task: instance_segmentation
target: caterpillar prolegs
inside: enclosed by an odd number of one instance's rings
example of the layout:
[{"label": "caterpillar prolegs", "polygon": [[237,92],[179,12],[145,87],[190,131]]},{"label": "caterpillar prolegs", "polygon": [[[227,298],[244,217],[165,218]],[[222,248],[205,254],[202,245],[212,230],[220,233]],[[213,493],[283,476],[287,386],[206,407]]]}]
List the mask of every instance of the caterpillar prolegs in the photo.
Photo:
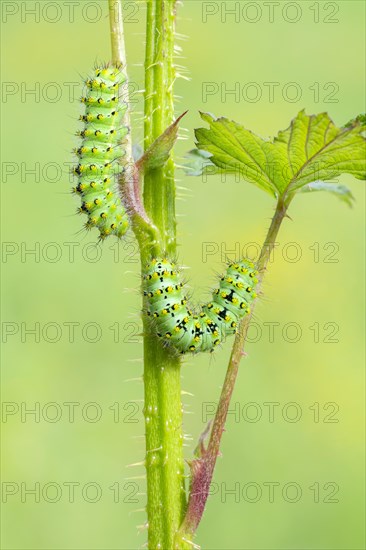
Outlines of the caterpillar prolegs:
[{"label": "caterpillar prolegs", "polygon": [[[116,179],[123,174],[124,169],[119,160],[124,155],[123,142],[129,131],[124,121],[127,104],[119,98],[118,88],[126,82],[126,78],[119,66],[107,65],[96,69],[93,77],[86,80],[87,94],[80,100],[86,105],[85,114],[79,118],[86,124],[78,134],[82,139],[81,146],[74,151],[80,159],[73,172],[78,176],[78,183],[73,191],[81,196],[82,203],[79,211],[87,214],[86,228],[98,227],[101,240],[112,234],[121,237],[126,233],[129,225],[127,213],[119,195]],[[144,273],[144,292],[148,304],[146,313],[153,318],[157,333],[166,345],[170,345],[180,353],[207,351],[211,351],[224,340],[226,336],[235,333],[241,319],[250,312],[250,305],[256,296],[257,273],[253,263],[246,259],[229,265],[226,273],[221,279],[219,288],[215,290],[211,302],[206,304],[197,312],[192,312],[187,302],[179,269],[167,259],[153,259]]]},{"label": "caterpillar prolegs", "polygon": [[250,313],[250,304],[257,296],[255,289],[258,282],[256,269],[253,263],[246,259],[229,265],[225,274],[221,278],[219,288],[214,291],[212,301],[206,304],[197,312],[192,312],[187,301],[179,269],[167,259],[153,259],[146,269],[143,279],[144,294],[147,301],[147,315],[152,318],[158,335],[166,345],[173,346],[179,353],[211,351],[224,340],[225,336],[236,333],[240,321],[244,316]]},{"label": "caterpillar prolegs", "polygon": [[76,134],[82,138],[81,146],[74,151],[79,158],[79,164],[74,168],[74,172],[78,177],[78,185],[72,190],[80,195],[82,203],[79,212],[84,212],[88,218],[85,227],[89,229],[96,226],[99,230],[101,240],[112,234],[121,237],[126,233],[129,225],[128,217],[118,192],[116,179],[124,170],[118,161],[124,153],[122,146],[129,129],[124,123],[124,116],[127,110],[127,104],[119,98],[119,87],[126,82],[126,78],[120,67],[110,65],[106,65],[95,70],[94,76],[84,81],[88,92],[81,98],[81,102],[85,104],[85,114],[79,118],[85,123],[84,128]]}]

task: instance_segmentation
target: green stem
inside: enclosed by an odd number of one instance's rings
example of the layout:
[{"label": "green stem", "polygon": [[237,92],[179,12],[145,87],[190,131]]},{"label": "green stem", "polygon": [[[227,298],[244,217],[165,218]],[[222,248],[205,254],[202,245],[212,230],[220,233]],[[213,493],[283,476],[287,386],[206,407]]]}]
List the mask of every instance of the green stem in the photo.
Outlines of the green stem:
[{"label": "green stem", "polygon": [[[133,160],[130,109],[127,108],[124,118],[124,123],[130,130],[125,137],[121,145],[123,152],[119,161],[123,166],[123,173],[120,177],[118,182],[122,198],[129,212],[133,230],[141,248],[145,247],[148,244],[154,250],[159,238],[158,230],[148,217],[142,203],[140,188],[140,181],[141,177]],[[128,80],[123,18],[122,0],[108,0],[112,57],[112,63],[123,68],[126,79],[124,83],[119,90],[120,101],[125,101],[128,96]]]},{"label": "green stem", "polygon": [[[122,66],[127,77],[127,66],[125,44],[123,19],[122,0],[108,0],[111,42],[112,58],[112,62],[116,65]],[[125,139],[125,143],[126,155],[128,159],[132,160],[132,143],[131,132],[129,132]],[[125,122],[128,127],[131,128],[130,119],[130,111],[128,108],[125,115]],[[126,83],[125,87],[127,88],[128,84],[126,78]]]},{"label": "green stem", "polygon": [[[148,535],[148,549],[153,550],[169,550],[173,548],[175,535],[184,516],[186,501],[184,477],[182,415],[180,376],[180,358],[162,346],[144,317],[144,367],[146,451]],[[144,206],[141,202],[140,191],[140,175],[133,161],[130,131],[127,142],[123,144],[126,150],[124,158],[124,174],[119,183],[124,200],[129,209],[133,229],[140,245],[142,271],[151,257],[166,254],[172,257],[176,254],[175,233],[175,197],[174,164],[171,158],[163,167],[150,172],[144,179]],[[147,0],[147,29],[145,79],[145,151],[174,120],[173,91],[174,70],[173,65],[175,4],[174,0]],[[113,63],[122,65],[126,73],[126,61],[121,0],[109,0],[112,59]],[[182,544],[176,548],[183,549],[189,547]],[[130,126],[129,118],[125,123]]]},{"label": "green stem", "polygon": [[[146,452],[148,539],[148,546],[150,550],[160,549],[169,550],[173,549],[174,539],[184,515],[186,504],[184,481],[182,414],[180,371],[181,364],[180,357],[163,347],[144,316],[144,365]],[[145,151],[164,131],[174,121],[173,94],[173,61],[175,0],[147,0],[147,24],[145,75]],[[144,181],[144,204],[147,214],[161,234],[161,243],[158,248],[155,243],[155,252],[172,258],[176,254],[175,233],[176,224],[175,215],[175,189],[173,160],[169,160],[163,167],[153,170],[146,175]],[[144,246],[141,251],[142,270],[151,257],[151,248]],[[182,545],[177,548],[187,548]]]},{"label": "green stem", "polygon": [[[175,71],[173,63],[174,43],[175,0],[147,0],[147,29],[145,71],[145,138],[144,143],[146,151],[174,120],[174,104],[173,87],[175,76]],[[144,202],[147,213],[153,220],[162,233],[166,253],[173,257],[176,251],[175,187],[174,176],[174,163],[171,157],[164,167],[157,169],[145,177],[144,188]]]},{"label": "green stem", "polygon": [[[186,514],[177,538],[192,539],[202,518],[208,496],[216,462],[219,453],[220,445],[237,376],[240,362],[244,354],[244,347],[255,304],[252,304],[251,314],[244,318],[235,339],[225,379],[210,436],[208,447],[205,449],[201,440],[201,457],[192,461],[191,466],[192,475],[191,480],[190,495]],[[258,292],[260,289],[267,265],[274,247],[279,230],[288,208],[290,201],[285,202],[280,198],[265,240],[262,247],[260,256],[257,263],[259,273]]]},{"label": "green stem", "polygon": [[123,18],[122,4],[120,0],[108,0],[109,13],[110,31],[111,40],[112,62],[116,64],[120,64],[125,67],[126,65],[126,55],[124,35]]}]

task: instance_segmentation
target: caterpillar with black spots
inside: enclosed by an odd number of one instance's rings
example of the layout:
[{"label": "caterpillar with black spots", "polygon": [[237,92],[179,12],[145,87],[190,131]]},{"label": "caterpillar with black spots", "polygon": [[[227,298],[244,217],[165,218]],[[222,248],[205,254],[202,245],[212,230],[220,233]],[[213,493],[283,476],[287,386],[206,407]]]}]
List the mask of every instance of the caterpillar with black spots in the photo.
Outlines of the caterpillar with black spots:
[{"label": "caterpillar with black spots", "polygon": [[119,161],[124,154],[123,146],[124,140],[130,130],[123,121],[128,108],[127,103],[120,99],[119,89],[126,81],[126,77],[121,67],[114,65],[106,65],[95,69],[95,74],[85,81],[87,93],[80,100],[85,106],[85,113],[79,117],[85,124],[84,128],[76,134],[82,138],[81,146],[73,150],[78,157],[78,163],[74,170],[74,174],[78,176],[78,184],[72,191],[81,197],[81,206],[78,211],[87,215],[86,229],[98,227],[101,240],[112,234],[120,238],[126,233],[129,226],[129,221],[127,213],[118,192],[117,180],[125,170]]},{"label": "caterpillar with black spots", "polygon": [[246,259],[229,264],[226,273],[221,278],[219,288],[214,291],[211,301],[201,307],[199,311],[195,312],[191,310],[185,293],[180,271],[175,264],[166,259],[153,259],[146,268],[143,277],[143,291],[147,303],[146,314],[153,320],[153,324],[158,335],[165,345],[172,347],[179,353],[184,354],[188,352],[195,353],[208,351],[212,352],[228,335],[236,333],[241,319],[250,313],[250,305],[257,296],[255,289],[258,283],[258,272],[252,262]]}]

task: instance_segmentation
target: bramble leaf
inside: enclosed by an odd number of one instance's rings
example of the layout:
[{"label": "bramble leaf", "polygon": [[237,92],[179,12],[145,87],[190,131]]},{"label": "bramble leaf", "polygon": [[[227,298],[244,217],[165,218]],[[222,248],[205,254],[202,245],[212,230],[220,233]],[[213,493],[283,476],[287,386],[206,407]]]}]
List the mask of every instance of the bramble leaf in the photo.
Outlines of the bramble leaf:
[{"label": "bramble leaf", "polygon": [[352,207],[355,199],[350,190],[346,186],[334,183],[327,183],[320,181],[317,181],[310,183],[303,186],[300,191],[303,192],[309,193],[317,191],[325,191],[329,192],[333,194],[350,207]]},{"label": "bramble leaf", "polygon": [[211,115],[207,113],[201,113],[202,119],[209,124],[210,129],[202,128],[196,129],[195,133],[197,141],[196,145],[198,149],[202,149],[211,154],[210,161],[225,173],[239,174],[246,180],[260,187],[275,197],[277,193],[275,182],[268,173],[268,165],[273,148],[273,144],[260,138],[236,122],[223,118],[216,119]]},{"label": "bramble leaf", "polygon": [[[325,190],[337,194],[350,205],[352,194],[342,186],[325,184],[320,187],[320,182],[329,182],[344,173],[348,173],[359,179],[366,179],[366,158],[365,139],[362,133],[365,129],[365,115],[360,115],[341,128],[337,128],[327,113],[310,116],[301,111],[286,130],[282,131],[271,141],[261,138],[237,123],[224,118],[217,119],[206,113],[201,113],[202,119],[209,124],[209,128],[200,128],[196,130],[197,148],[210,154],[209,161],[225,173],[237,173],[245,180],[255,184],[275,197],[282,196],[291,196],[306,185],[313,184],[304,191],[317,190]],[[211,173],[206,166],[202,166],[203,171]]]},{"label": "bramble leaf", "polygon": [[193,176],[199,176],[203,174],[208,166],[215,172],[218,173],[219,171],[215,166],[210,160],[211,154],[206,151],[198,149],[193,149],[185,155],[186,162],[180,167],[185,170],[186,175]]}]

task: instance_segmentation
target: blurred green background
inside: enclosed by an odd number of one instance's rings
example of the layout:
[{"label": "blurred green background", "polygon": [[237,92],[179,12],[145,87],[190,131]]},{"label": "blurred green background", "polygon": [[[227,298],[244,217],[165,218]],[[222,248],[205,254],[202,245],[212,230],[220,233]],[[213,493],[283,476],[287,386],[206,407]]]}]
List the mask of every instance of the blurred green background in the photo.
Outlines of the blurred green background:
[{"label": "blurred green background", "polygon": [[[4,2],[2,47],[3,95],[2,104],[3,356],[2,545],[3,549],[135,549],[145,544],[145,486],[143,466],[127,467],[144,459],[142,407],[140,309],[138,252],[132,238],[122,243],[105,241],[100,249],[95,247],[97,234],[80,232],[83,220],[74,214],[78,201],[68,193],[72,184],[69,174],[80,106],[81,82],[96,62],[110,59],[106,1],[84,2]],[[247,347],[248,357],[242,364],[208,506],[196,540],[205,549],[364,549],[364,284],[364,183],[343,177],[357,199],[353,211],[326,193],[297,198],[283,227]],[[303,107],[311,114],[327,110],[339,126],[364,109],[364,3],[359,1],[325,2],[203,2],[190,0],[178,8],[181,58],[176,61],[186,69],[190,80],[177,80],[177,114],[187,109],[185,139],[176,145],[177,161],[194,145],[193,128],[200,126],[199,109],[233,118],[262,136],[272,136]],[[261,243],[274,208],[270,198],[247,183],[186,177],[178,171],[180,261],[191,268],[187,273],[196,299],[203,299],[220,271],[225,251],[244,249],[255,255],[255,243]],[[227,344],[212,357],[187,358],[183,371],[184,429],[188,435],[185,457],[189,458],[218,398],[230,350]],[[143,89],[144,3],[126,2],[126,27],[130,78],[133,90]],[[133,94],[134,140],[142,142],[141,95]],[[274,83],[274,98],[269,98],[269,82]],[[224,91],[238,89],[240,98]]]}]

